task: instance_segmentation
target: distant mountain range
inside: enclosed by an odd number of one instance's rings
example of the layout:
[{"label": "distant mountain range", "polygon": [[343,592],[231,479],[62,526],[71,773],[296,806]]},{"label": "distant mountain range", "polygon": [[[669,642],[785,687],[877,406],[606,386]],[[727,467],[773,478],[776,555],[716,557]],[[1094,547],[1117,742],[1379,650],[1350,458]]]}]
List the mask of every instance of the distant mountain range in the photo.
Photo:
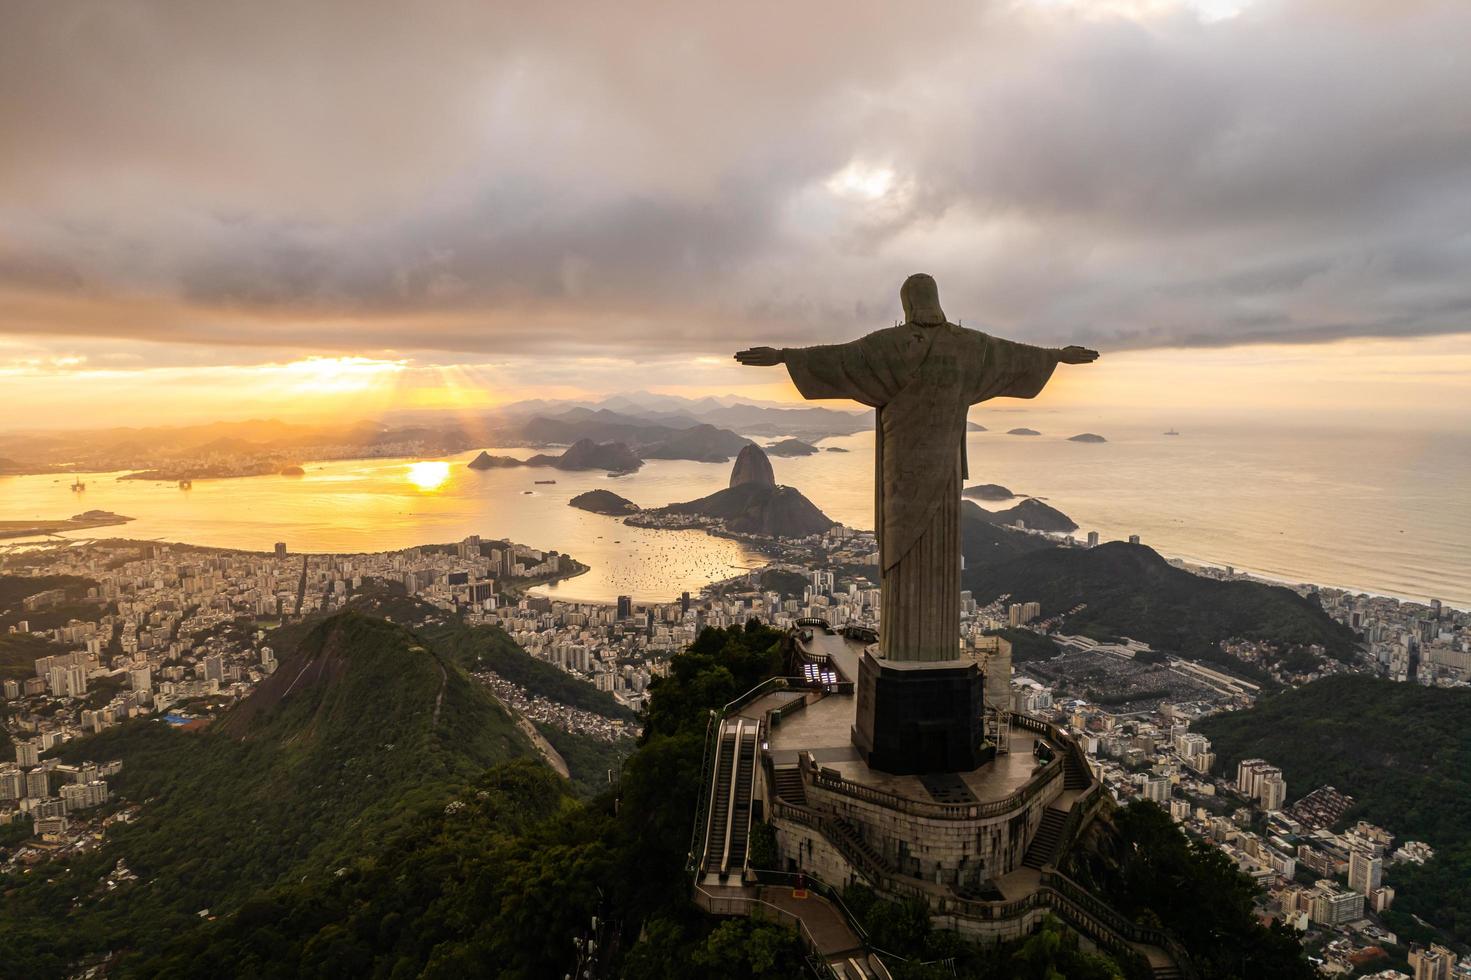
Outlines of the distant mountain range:
[{"label": "distant mountain range", "polygon": [[306,458],[345,458],[394,455],[447,455],[487,446],[567,446],[587,438],[600,443],[623,442],[644,459],[730,460],[753,437],[788,436],[809,442],[872,428],[874,413],[758,402],[733,397],[692,399],[637,392],[589,402],[533,400],[510,404],[477,414],[425,411],[391,413],[378,421],[307,424],[272,419],[220,422],[196,425],[7,433],[2,472],[27,473],[76,470],[160,470],[248,460],[296,464]]}]

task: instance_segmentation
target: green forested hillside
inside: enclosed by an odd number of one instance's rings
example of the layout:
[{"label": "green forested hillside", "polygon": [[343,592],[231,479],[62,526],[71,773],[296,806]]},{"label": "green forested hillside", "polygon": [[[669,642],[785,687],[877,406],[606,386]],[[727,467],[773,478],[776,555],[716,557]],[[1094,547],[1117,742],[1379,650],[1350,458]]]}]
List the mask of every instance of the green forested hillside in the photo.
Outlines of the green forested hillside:
[{"label": "green forested hillside", "polygon": [[1164,650],[1199,659],[1223,661],[1240,668],[1216,647],[1220,641],[1237,637],[1294,645],[1319,644],[1335,657],[1351,657],[1356,642],[1352,631],[1331,619],[1316,604],[1286,588],[1244,581],[1222,581],[1200,577],[1172,566],[1148,547],[1113,542],[1093,548],[1047,548],[998,562],[969,565],[962,576],[962,584],[982,603],[1009,592],[1014,601],[1040,601],[1044,616],[1056,615],[1085,602],[1087,608],[1067,618],[1068,629],[1100,638],[1129,636]]},{"label": "green forested hillside", "polygon": [[504,678],[546,698],[611,718],[632,720],[635,714],[608,693],[597,690],[591,683],[574,677],[552,664],[533,658],[498,626],[467,627],[457,621],[425,628],[422,634],[436,647],[468,670],[490,670]]},{"label": "green forested hillside", "polygon": [[67,647],[52,644],[42,637],[30,634],[12,634],[0,632],[0,679],[12,679],[21,680],[35,676],[35,660],[45,656],[67,652]]},{"label": "green forested hillside", "polygon": [[1211,738],[1222,771],[1230,773],[1241,758],[1263,757],[1282,768],[1292,799],[1326,782],[1355,797],[1356,804],[1345,819],[1365,818],[1390,830],[1399,837],[1424,840],[1437,849],[1437,857],[1423,868],[1396,864],[1388,878],[1400,893],[1395,908],[1400,913],[1413,912],[1471,942],[1471,691],[1429,688],[1362,677],[1332,677],[1263,698],[1253,709],[1205,718],[1194,729]]},{"label": "green forested hillside", "polygon": [[[135,822],[113,826],[105,847],[50,872],[45,881],[13,875],[0,886],[12,890],[0,907],[0,972],[25,965],[23,975],[49,976],[77,955],[134,945],[151,946],[200,922],[200,910],[226,914],[263,889],[337,866],[403,829],[422,806],[435,807],[490,766],[532,751],[500,705],[447,660],[433,654],[404,628],[349,612],[320,623],[259,690],[204,733],[184,734],[157,720],[138,720],[61,747],[66,761],[123,759],[124,771],[111,781],[116,793],[143,806]],[[97,884],[120,858],[140,879],[110,892]]]},{"label": "green forested hillside", "polygon": [[992,514],[970,501],[963,501],[961,507],[961,547],[967,570],[972,571],[1034,552],[1051,550],[1057,547],[1046,538],[1005,527],[995,522]]}]

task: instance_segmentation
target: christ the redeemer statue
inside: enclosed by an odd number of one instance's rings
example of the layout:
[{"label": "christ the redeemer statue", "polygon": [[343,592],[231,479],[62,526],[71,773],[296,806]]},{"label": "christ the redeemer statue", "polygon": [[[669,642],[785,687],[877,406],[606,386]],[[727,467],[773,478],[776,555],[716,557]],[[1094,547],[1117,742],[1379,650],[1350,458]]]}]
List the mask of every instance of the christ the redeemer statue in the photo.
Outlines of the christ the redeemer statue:
[{"label": "christ the redeemer statue", "polygon": [[761,366],[785,364],[796,387],[807,399],[851,399],[877,409],[875,522],[880,554],[882,597],[879,649],[889,661],[947,661],[959,657],[960,527],[961,490],[966,477],[965,436],[969,406],[996,397],[1033,398],[1045,387],[1056,365],[1094,362],[1098,352],[1075,346],[1052,350],[1008,341],[949,323],[940,307],[935,279],[920,273],[905,280],[900,293],[906,322],[843,344],[781,349],[756,347],[734,355],[741,364]]}]

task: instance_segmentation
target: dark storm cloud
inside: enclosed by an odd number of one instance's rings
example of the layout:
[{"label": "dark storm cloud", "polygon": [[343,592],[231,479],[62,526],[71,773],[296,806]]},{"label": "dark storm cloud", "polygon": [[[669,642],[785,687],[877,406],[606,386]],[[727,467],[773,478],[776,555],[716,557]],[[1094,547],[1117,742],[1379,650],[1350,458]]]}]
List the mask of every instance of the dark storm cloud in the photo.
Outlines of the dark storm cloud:
[{"label": "dark storm cloud", "polygon": [[1471,10],[1463,3],[1258,2],[1231,19],[1205,22],[1189,7],[1128,16],[1114,4],[927,5],[900,17],[890,5],[642,6],[328,3],[0,2],[0,332],[340,350],[704,351],[762,339],[790,343],[850,335],[893,319],[897,282],[920,267],[938,275],[950,315],[1025,339],[1143,347],[1424,334],[1471,329],[1471,60],[1463,57]]}]

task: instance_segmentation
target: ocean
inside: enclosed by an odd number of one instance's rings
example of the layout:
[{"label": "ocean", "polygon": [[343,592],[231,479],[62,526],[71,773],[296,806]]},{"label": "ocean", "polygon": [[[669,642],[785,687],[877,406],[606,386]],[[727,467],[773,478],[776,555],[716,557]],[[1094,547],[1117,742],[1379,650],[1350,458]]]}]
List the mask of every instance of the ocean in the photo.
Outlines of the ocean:
[{"label": "ocean", "polygon": [[[1095,426],[1109,441],[1099,444],[1070,442],[1055,420],[1030,422],[1041,436],[1011,436],[1000,429],[1030,424],[1009,414],[995,431],[969,434],[970,483],[997,483],[1046,501],[1107,540],[1135,535],[1166,556],[1225,566],[1286,582],[1310,582],[1424,601],[1434,597],[1463,609],[1471,606],[1471,434],[1297,431],[1271,427],[1189,426],[1178,436],[1164,436],[1159,427]],[[70,492],[71,477],[0,477],[0,520],[60,518],[89,509],[111,510],[137,519],[123,526],[70,534],[74,537],[122,536],[264,551],[283,540],[293,552],[350,552],[390,550],[478,534],[566,552],[593,566],[589,573],[539,591],[562,598],[609,603],[621,594],[662,602],[762,562],[760,555],[734,541],[697,533],[638,529],[566,506],[570,497],[598,486],[648,507],[704,496],[728,484],[730,464],[651,460],[635,475],[613,479],[601,472],[566,473],[547,469],[469,470],[473,452],[439,461],[393,459],[311,462],[304,476],[198,480],[189,491],[170,483],[116,480],[117,474],[82,474],[86,492]],[[866,432],[820,442],[846,451],[772,460],[778,481],[799,488],[831,517],[855,527],[872,527],[873,433]],[[528,456],[533,450],[489,448],[492,454]]]}]

